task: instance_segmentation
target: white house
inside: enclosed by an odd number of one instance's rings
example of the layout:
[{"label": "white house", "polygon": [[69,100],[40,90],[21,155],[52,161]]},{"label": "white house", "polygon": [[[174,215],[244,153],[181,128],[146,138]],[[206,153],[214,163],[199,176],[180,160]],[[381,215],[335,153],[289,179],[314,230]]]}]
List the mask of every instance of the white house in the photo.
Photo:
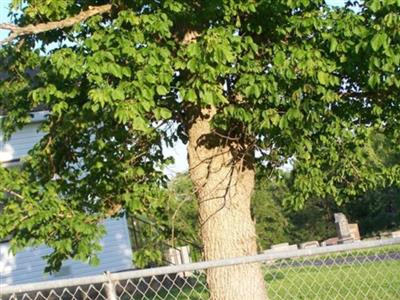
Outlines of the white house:
[{"label": "white house", "polygon": [[[83,263],[70,260],[66,262],[58,273],[51,275],[46,275],[43,271],[46,264],[42,257],[50,252],[50,249],[44,246],[33,249],[28,249],[21,252],[14,256],[10,253],[7,241],[0,241],[0,286],[10,285],[56,279],[77,277],[89,275],[98,275],[105,271],[114,272],[133,268],[132,259],[132,250],[129,238],[129,233],[127,223],[125,218],[105,220],[107,233],[101,242],[104,250],[99,254],[100,262],[99,266],[93,267]],[[33,118],[31,123],[15,133],[9,141],[4,142],[0,133],[0,163],[4,166],[10,166],[17,165],[21,157],[25,155],[41,137],[42,135],[38,130],[40,124],[46,116],[47,112],[43,111],[33,113]]]}]

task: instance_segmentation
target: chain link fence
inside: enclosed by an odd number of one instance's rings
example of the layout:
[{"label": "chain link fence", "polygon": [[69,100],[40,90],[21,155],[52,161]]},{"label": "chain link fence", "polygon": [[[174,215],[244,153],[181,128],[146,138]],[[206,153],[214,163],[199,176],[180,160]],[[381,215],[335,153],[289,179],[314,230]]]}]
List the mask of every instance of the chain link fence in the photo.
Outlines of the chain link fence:
[{"label": "chain link fence", "polygon": [[383,240],[365,241],[348,244],[265,254],[214,261],[194,263],[190,264],[116,273],[107,273],[97,276],[10,286],[0,288],[1,300],[106,300],[167,299],[209,299],[209,294],[206,281],[207,269],[251,263],[258,263],[262,264],[269,299],[400,299],[400,238]]}]

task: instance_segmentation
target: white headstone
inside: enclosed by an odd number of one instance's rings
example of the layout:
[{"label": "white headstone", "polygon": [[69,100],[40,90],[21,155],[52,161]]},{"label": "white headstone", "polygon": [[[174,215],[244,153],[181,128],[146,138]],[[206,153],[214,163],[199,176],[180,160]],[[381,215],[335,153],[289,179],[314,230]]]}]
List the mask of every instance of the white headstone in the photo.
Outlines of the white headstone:
[{"label": "white headstone", "polygon": [[338,243],[345,243],[352,242],[353,238],[351,237],[351,233],[347,218],[346,217],[343,213],[335,213],[334,215],[336,228],[338,237],[339,239]]},{"label": "white headstone", "polygon": [[[191,263],[190,252],[190,247],[188,246],[181,246],[183,247],[171,248],[170,248],[166,251],[165,256],[166,260],[172,265],[178,265]],[[187,277],[192,275],[192,273],[190,272],[181,272],[177,274],[177,275],[181,277]]]},{"label": "white headstone", "polygon": [[264,253],[273,253],[278,252],[291,251],[298,250],[298,246],[296,245],[289,245],[289,243],[279,243],[281,244],[276,244],[271,246],[271,249],[265,250]]},{"label": "white headstone", "polygon": [[300,249],[315,248],[316,248],[320,246],[318,241],[310,241],[306,242],[300,244]]},{"label": "white headstone", "polygon": [[391,232],[391,236],[392,238],[396,238],[400,237],[400,229],[399,231],[395,231]]}]

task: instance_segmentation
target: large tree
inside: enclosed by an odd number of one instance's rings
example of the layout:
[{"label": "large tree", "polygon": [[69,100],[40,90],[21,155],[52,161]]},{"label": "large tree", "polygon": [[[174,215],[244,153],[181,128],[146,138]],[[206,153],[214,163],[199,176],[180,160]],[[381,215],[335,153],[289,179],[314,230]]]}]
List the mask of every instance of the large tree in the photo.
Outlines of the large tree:
[{"label": "large tree", "polygon": [[[293,203],[299,205],[310,196],[330,196],[339,200],[357,191],[396,177],[396,169],[371,171],[360,148],[372,127],[386,127],[396,136],[400,105],[397,98],[400,85],[399,4],[393,0],[364,1],[357,9],[328,7],[322,0],[275,1],[233,0],[193,1],[189,0],[141,1],[65,0],[50,1],[28,0],[13,0],[13,24],[1,24],[0,28],[11,30],[10,35],[3,43],[0,66],[3,79],[0,85],[1,108],[8,116],[2,119],[2,129],[7,135],[29,121],[29,112],[42,104],[51,112],[42,129],[46,134],[30,153],[21,170],[1,170],[0,186],[5,195],[5,207],[0,219],[2,236],[13,232],[13,249],[45,243],[55,250],[48,257],[50,267],[58,268],[63,260],[70,257],[95,261],[101,219],[121,215],[125,209],[134,214],[156,211],[163,196],[158,187],[164,182],[162,166],[169,162],[161,150],[181,138],[187,144],[190,176],[197,192],[201,233],[204,246],[204,258],[208,260],[256,254],[256,233],[249,209],[256,165],[272,171],[290,159],[296,159]],[[266,299],[266,294],[262,272],[258,263],[207,270],[207,280],[213,299]]]}]

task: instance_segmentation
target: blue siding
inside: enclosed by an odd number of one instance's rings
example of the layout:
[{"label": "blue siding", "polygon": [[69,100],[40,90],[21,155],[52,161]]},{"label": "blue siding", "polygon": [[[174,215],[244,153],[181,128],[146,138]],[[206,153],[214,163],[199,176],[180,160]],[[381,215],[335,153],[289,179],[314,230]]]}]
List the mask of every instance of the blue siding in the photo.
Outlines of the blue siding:
[{"label": "blue siding", "polygon": [[[133,268],[132,259],[132,254],[127,224],[125,218],[106,220],[104,224],[107,230],[106,236],[102,239],[103,251],[99,254],[100,262],[99,266],[93,267],[81,262],[69,260],[63,266],[59,273],[51,276],[43,273],[45,263],[41,257],[50,252],[50,249],[44,246],[37,248],[23,251],[14,256],[9,253],[9,247],[8,243],[0,243],[0,286],[55,279],[78,277],[88,275],[100,274],[105,271],[118,271]],[[33,123],[26,126],[21,130],[15,133],[9,141],[4,142],[0,133],[0,163],[18,159],[26,155],[27,153],[43,135],[38,130],[40,123]]]},{"label": "blue siding", "polygon": [[102,240],[103,251],[99,254],[100,262],[99,266],[93,267],[81,262],[70,260],[66,261],[60,272],[50,276],[43,273],[45,262],[41,257],[49,253],[50,249],[44,246],[33,249],[28,249],[18,253],[14,256],[9,253],[9,245],[6,243],[0,244],[0,285],[9,285],[55,279],[68,278],[90,275],[98,275],[105,271],[113,272],[133,268],[132,259],[132,255],[127,226],[125,218],[104,221],[107,229],[107,234]]}]

